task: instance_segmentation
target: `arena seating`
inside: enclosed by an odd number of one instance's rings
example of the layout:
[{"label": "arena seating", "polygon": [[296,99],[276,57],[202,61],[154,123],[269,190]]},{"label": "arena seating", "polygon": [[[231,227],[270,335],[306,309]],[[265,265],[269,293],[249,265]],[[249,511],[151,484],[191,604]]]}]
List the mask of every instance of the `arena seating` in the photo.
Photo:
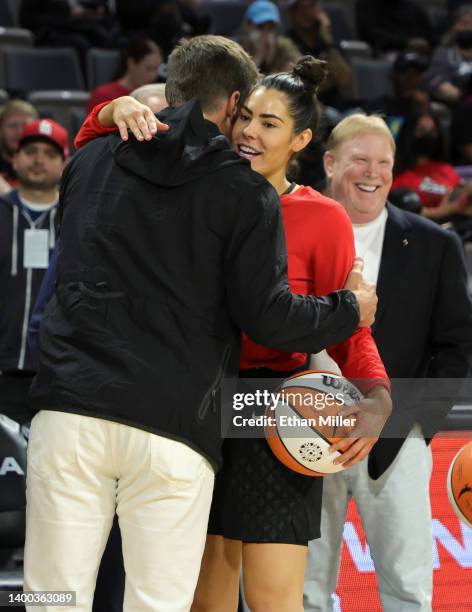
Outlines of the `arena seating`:
[{"label": "arena seating", "polygon": [[0,47],[5,45],[28,46],[33,46],[34,42],[34,37],[33,33],[29,30],[21,28],[6,28],[2,26],[0,29]]},{"label": "arena seating", "polygon": [[92,90],[99,86],[112,80],[113,80],[120,63],[120,53],[118,50],[106,49],[92,48],[88,51],[87,60],[87,82],[89,90]]},{"label": "arena seating", "polygon": [[391,63],[386,60],[382,60],[358,58],[352,59],[353,77],[353,92],[356,100],[374,100],[382,96],[392,92],[391,71]]},{"label": "arena seating", "polygon": [[0,86],[15,94],[38,90],[64,89],[75,90],[84,90],[84,82],[76,53],[73,49],[68,47],[56,48],[37,48],[6,46],[0,49]]}]

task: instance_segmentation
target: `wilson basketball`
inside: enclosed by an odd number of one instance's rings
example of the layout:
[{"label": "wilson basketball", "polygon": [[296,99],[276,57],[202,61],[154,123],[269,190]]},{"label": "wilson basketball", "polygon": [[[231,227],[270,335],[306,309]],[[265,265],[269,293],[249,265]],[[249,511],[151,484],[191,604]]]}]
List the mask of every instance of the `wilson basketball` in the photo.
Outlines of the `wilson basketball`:
[{"label": "wilson basketball", "polygon": [[467,525],[472,528],[472,440],[462,448],[456,455],[451,463],[447,478],[447,491],[450,502],[458,518]]},{"label": "wilson basketball", "polygon": [[341,471],[344,466],[333,464],[333,460],[340,456],[339,452],[329,453],[328,449],[333,443],[349,435],[355,425],[355,416],[344,417],[338,413],[342,408],[351,406],[363,398],[359,390],[350,382],[341,376],[328,371],[313,370],[300,373],[285,380],[275,394],[277,399],[266,411],[266,420],[265,435],[271,450],[282,463],[294,471],[308,476],[322,476]]}]

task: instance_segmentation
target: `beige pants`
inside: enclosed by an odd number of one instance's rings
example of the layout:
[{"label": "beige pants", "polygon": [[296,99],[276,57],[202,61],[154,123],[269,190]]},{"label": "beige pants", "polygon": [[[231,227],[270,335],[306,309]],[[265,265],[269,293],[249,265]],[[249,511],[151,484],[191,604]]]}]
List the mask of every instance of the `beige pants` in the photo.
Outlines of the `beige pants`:
[{"label": "beige pants", "polygon": [[27,527],[25,553],[25,590],[76,590],[76,607],[42,607],[26,608],[32,612],[70,610],[85,612],[91,610],[97,572],[116,510],[121,530],[126,578],[124,608],[125,612],[185,612],[190,609],[204,547],[214,476],[211,466],[202,456],[186,445],[136,428],[100,419],[53,411],[42,411],[33,419],[28,452],[27,494]]}]

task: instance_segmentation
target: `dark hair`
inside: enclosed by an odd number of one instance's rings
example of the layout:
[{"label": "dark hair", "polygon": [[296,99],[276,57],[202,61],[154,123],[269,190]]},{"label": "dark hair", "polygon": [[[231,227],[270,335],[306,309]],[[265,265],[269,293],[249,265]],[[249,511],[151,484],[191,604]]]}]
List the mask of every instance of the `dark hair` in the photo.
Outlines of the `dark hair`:
[{"label": "dark hair", "polygon": [[309,127],[315,133],[318,129],[321,115],[321,111],[317,96],[318,87],[325,80],[327,73],[327,63],[307,55],[301,57],[295,64],[290,72],[279,73],[266,76],[259,81],[254,89],[261,87],[278,91],[286,95],[288,99],[288,111],[294,122],[294,131],[296,135]]},{"label": "dark hair", "polygon": [[139,62],[145,57],[150,54],[158,52],[162,54],[162,53],[158,45],[153,41],[147,38],[137,37],[130,41],[128,45],[122,50],[120,64],[115,75],[114,81],[123,77],[126,73],[128,68],[127,64],[129,59],[133,59],[135,63]]},{"label": "dark hair", "polygon": [[419,121],[423,116],[430,116],[433,120],[435,124],[439,139],[439,145],[437,153],[432,158],[438,161],[445,161],[447,158],[447,145],[445,136],[445,132],[441,125],[437,116],[433,113],[429,111],[418,112],[413,113],[406,117],[401,127],[396,140],[396,150],[394,170],[394,176],[395,176],[407,170],[415,167],[417,162],[414,152],[413,142],[416,137],[416,128]]},{"label": "dark hair", "polygon": [[178,106],[195,97],[200,103],[203,112],[213,112],[217,110],[222,100],[227,98],[232,92],[239,91],[242,99],[246,97],[250,89],[259,77],[259,73],[254,63],[250,57],[239,44],[222,36],[208,35],[202,35],[187,39],[181,40],[168,59],[168,75],[166,83],[166,97],[170,106]]}]

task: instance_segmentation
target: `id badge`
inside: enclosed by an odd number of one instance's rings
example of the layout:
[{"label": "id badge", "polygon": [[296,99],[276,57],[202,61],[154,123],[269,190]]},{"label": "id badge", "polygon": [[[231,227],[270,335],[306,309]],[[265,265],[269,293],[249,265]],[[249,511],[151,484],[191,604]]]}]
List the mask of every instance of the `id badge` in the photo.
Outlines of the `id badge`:
[{"label": "id badge", "polygon": [[24,233],[24,251],[23,262],[24,268],[44,269],[48,268],[49,262],[49,230],[43,229],[27,229]]}]

